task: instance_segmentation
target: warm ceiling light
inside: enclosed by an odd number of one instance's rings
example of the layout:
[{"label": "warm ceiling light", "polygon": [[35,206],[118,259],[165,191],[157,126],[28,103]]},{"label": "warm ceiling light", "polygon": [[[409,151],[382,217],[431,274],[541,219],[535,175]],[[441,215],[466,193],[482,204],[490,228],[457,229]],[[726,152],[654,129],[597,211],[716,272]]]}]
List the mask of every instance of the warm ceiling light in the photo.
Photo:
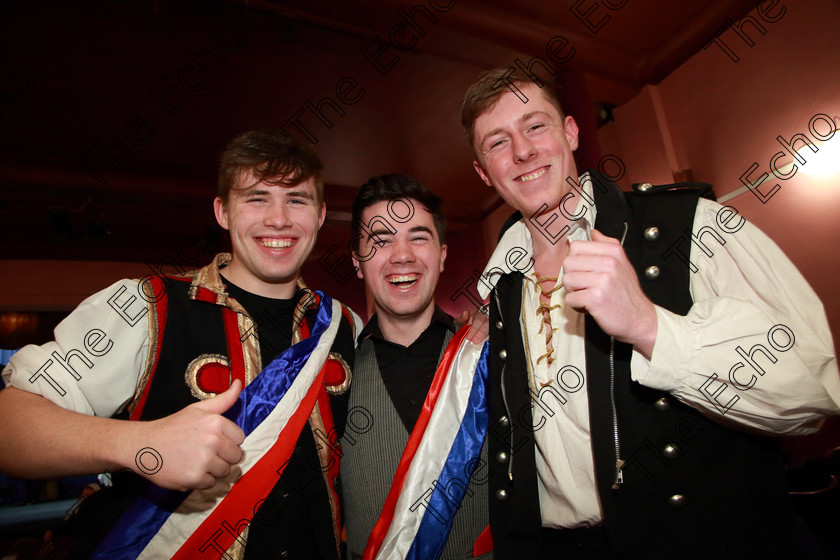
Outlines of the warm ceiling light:
[{"label": "warm ceiling light", "polygon": [[808,175],[823,178],[827,178],[840,173],[840,134],[835,133],[830,139],[826,141],[820,146],[813,146],[818,149],[815,153],[810,146],[804,146],[797,150],[797,154],[807,162],[798,166],[801,172]]}]

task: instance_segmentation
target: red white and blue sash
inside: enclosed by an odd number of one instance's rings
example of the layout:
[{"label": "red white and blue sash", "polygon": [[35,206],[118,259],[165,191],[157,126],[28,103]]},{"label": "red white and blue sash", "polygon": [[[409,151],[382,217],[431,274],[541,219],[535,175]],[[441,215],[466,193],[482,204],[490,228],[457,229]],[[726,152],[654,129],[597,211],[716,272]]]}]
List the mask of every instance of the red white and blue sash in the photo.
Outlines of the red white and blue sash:
[{"label": "red white and blue sash", "polygon": [[475,345],[465,338],[469,327],[463,327],[451,340],[439,365],[419,418],[405,448],[381,514],[368,540],[363,559],[411,559],[424,560],[438,558],[445,546],[457,511],[479,461],[488,421],[487,393],[487,344]]},{"label": "red white and blue sash", "polygon": [[324,373],[323,366],[329,355],[342,315],[339,303],[318,292],[321,302],[309,336],[285,351],[268,365],[241,393],[238,401],[225,415],[245,432],[246,438],[241,446],[243,458],[239,465],[243,474],[226,495],[216,498],[211,507],[202,511],[192,511],[183,506],[187,496],[206,491],[181,492],[166,490],[152,484],[120,518],[96,549],[92,558],[99,559],[221,558],[237,539],[242,542],[240,534],[279,479],[316,402]]}]

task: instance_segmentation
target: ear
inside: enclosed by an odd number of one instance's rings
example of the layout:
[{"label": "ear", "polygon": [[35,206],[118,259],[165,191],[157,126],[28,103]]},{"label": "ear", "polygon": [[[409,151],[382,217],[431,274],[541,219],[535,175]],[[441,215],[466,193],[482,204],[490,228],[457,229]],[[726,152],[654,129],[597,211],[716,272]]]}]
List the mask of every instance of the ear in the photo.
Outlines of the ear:
[{"label": "ear", "polygon": [[579,129],[573,117],[567,116],[564,121],[564,127],[567,141],[569,144],[572,151],[575,151],[578,147],[579,143],[578,142]]},{"label": "ear", "polygon": [[218,196],[214,200],[214,211],[216,219],[219,225],[225,230],[229,230],[229,221],[227,212],[225,204]]},{"label": "ear", "polygon": [[447,254],[447,245],[445,244],[441,246],[440,267],[440,272],[444,272],[444,262],[446,258]]},{"label": "ear", "polygon": [[[359,279],[364,279],[364,277],[360,263],[355,256],[351,256],[352,262],[354,267],[356,271],[356,274]],[[355,252],[352,254],[355,255]]]},{"label": "ear", "polygon": [[481,179],[487,186],[491,187],[493,186],[487,173],[480,162],[476,160],[473,161],[473,166],[475,170]]},{"label": "ear", "polygon": [[319,223],[318,230],[322,227],[325,220],[326,212],[326,205],[323,201],[320,206],[320,212]]}]

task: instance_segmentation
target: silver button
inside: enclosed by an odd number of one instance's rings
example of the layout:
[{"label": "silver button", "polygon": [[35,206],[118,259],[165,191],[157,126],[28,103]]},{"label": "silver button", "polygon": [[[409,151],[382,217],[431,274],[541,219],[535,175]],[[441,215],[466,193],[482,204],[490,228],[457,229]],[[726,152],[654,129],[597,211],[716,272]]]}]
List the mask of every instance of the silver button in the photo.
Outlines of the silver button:
[{"label": "silver button", "polygon": [[660,275],[660,270],[658,266],[653,265],[645,268],[645,274],[646,278],[653,280],[653,279],[657,279]]},{"label": "silver button", "polygon": [[497,321],[496,326],[496,327],[498,330],[502,330],[503,328],[503,322],[501,321]]},{"label": "silver button", "polygon": [[673,444],[667,444],[662,447],[661,452],[663,456],[670,459],[676,457],[678,454],[678,450]]},{"label": "silver button", "polygon": [[497,453],[496,458],[497,462],[503,464],[507,463],[508,459],[508,454],[503,451],[499,451],[501,452]]},{"label": "silver button", "polygon": [[651,241],[658,239],[660,232],[658,227],[652,226],[654,227],[649,227],[644,230],[644,236],[646,240]]},{"label": "silver button", "polygon": [[685,497],[681,494],[673,494],[668,500],[670,506],[675,507],[682,507],[685,502]]},{"label": "silver button", "polygon": [[500,424],[504,427],[508,427],[510,426],[510,422],[508,417],[506,416],[501,416],[499,419],[499,424]]},{"label": "silver button", "polygon": [[669,411],[670,407],[670,402],[668,398],[664,397],[658,399],[654,404],[655,409],[661,412]]},{"label": "silver button", "polygon": [[650,183],[640,183],[637,188],[639,192],[647,192],[651,190],[652,186]]},{"label": "silver button", "polygon": [[506,360],[507,356],[507,354],[506,349],[501,349],[498,354],[501,360]]},{"label": "silver button", "polygon": [[501,501],[506,501],[508,497],[507,492],[505,489],[498,489],[496,493],[496,498]]}]

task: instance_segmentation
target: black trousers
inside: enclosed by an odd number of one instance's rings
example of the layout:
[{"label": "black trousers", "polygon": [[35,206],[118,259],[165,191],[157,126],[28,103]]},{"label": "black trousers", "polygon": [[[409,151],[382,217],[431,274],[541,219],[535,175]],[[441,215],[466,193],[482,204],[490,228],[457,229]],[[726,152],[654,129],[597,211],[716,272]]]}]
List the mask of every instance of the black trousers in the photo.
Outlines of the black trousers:
[{"label": "black trousers", "polygon": [[613,558],[611,554],[606,529],[602,526],[597,527],[573,529],[557,529],[543,528],[540,535],[542,556],[546,559],[567,560],[609,560]]}]

